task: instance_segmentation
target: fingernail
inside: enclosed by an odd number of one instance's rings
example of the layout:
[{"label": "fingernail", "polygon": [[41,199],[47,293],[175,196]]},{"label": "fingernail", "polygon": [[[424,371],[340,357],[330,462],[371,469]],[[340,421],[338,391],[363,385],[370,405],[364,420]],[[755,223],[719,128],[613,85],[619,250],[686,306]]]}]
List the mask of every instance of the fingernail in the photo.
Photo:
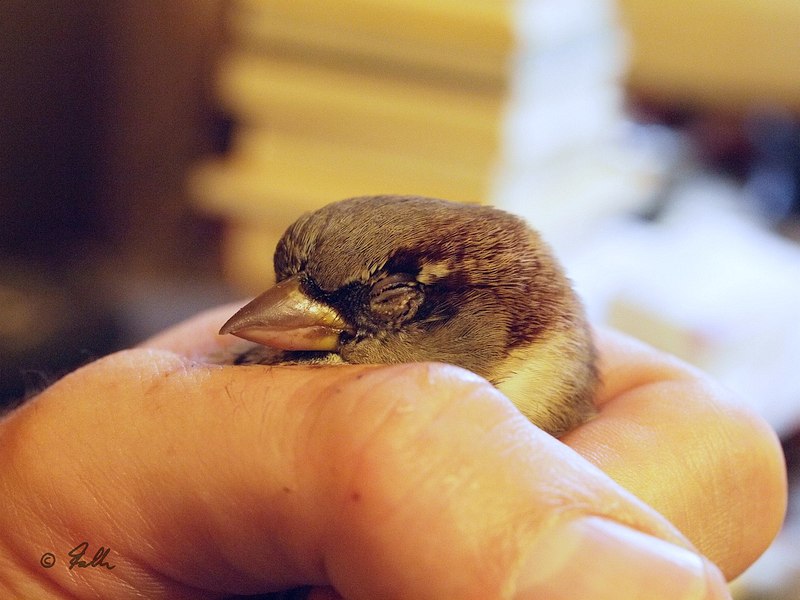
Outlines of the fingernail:
[{"label": "fingernail", "polygon": [[557,525],[537,540],[534,549],[520,572],[515,600],[533,599],[564,600],[570,599],[615,600],[634,598],[647,598],[653,600],[721,600],[731,598],[724,580],[718,569],[697,554],[615,522],[599,517],[584,517]]}]

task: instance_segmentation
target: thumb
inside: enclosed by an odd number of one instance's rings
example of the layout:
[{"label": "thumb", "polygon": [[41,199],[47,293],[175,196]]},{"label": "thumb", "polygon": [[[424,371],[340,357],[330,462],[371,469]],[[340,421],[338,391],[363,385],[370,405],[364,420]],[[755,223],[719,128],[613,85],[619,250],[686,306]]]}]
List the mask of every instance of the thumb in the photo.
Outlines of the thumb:
[{"label": "thumb", "polygon": [[[308,585],[333,588],[343,598],[594,598],[723,598],[724,587],[718,572],[699,557],[669,523],[562,444],[532,426],[494,388],[465,371],[441,365],[320,368],[216,367],[191,363],[166,351],[132,350],[107,357],[64,378],[1,423],[0,525],[13,560],[0,562],[1,581],[19,597],[133,598],[217,598]],[[68,552],[82,541],[110,549],[114,569],[69,566]],[[54,568],[42,569],[38,559],[47,549],[57,558]]]}]

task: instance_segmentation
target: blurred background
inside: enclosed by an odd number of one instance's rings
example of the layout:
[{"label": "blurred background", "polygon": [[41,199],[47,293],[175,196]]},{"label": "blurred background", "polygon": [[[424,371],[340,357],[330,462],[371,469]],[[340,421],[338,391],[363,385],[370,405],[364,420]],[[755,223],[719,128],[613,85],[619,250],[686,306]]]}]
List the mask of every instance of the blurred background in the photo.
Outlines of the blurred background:
[{"label": "blurred background", "polygon": [[[541,231],[561,256],[595,320],[610,323],[707,370],[768,419],[781,435],[792,475],[800,458],[800,61],[800,5],[794,0],[697,0],[475,0],[471,2],[407,0],[178,0],[172,2],[5,0],[0,25],[0,402],[10,407],[72,368],[131,344],[207,307],[259,292],[270,284],[272,250],[283,229],[302,212],[339,198],[374,193],[412,193],[494,204],[523,215]],[[768,554],[735,585],[738,598],[800,599],[800,530],[793,507],[784,532]]]}]

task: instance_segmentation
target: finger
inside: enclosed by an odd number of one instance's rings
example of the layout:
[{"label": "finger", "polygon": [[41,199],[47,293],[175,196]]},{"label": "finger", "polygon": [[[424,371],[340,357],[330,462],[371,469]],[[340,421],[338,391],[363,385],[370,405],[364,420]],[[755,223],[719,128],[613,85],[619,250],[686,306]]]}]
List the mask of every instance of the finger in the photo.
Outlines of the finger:
[{"label": "finger", "polygon": [[[711,557],[730,578],[741,572],[769,545],[782,521],[786,501],[784,461],[774,434],[759,419],[727,402],[728,393],[712,384],[707,377],[670,356],[608,329],[597,331],[603,385],[596,400],[601,409],[599,417],[561,439],[634,493],[655,507],[675,523],[703,553]],[[236,338],[216,335],[217,328],[236,307],[216,308],[145,343],[151,347],[168,349],[187,355],[211,354],[210,349],[233,342]]]},{"label": "finger", "polygon": [[760,419],[736,406],[727,391],[714,384],[704,375],[674,359],[620,334],[607,331],[600,334],[601,368],[604,384],[598,396],[599,416],[563,437],[564,441],[622,485],[666,516],[731,578],[740,573],[768,546],[781,525],[786,506],[785,466],[775,434]]},{"label": "finger", "polygon": [[[710,598],[721,592],[719,574],[695,555],[668,522],[559,442],[530,425],[499,392],[462,370],[439,365],[327,368],[214,367],[194,365],[167,352],[139,350],[116,354],[69,375],[3,422],[3,511],[0,521],[8,543],[49,590],[56,586],[77,597],[119,597],[117,591],[144,590],[150,598],[217,597],[232,593],[253,593],[305,584],[334,587],[343,598],[523,598],[590,597],[594,599],[640,597],[645,589],[649,599]],[[115,570],[39,568],[30,562],[46,547],[66,548],[83,539],[114,548]]]},{"label": "finger", "polygon": [[[740,572],[769,544],[781,522],[785,507],[785,478],[782,458],[773,433],[752,415],[724,403],[727,393],[711,384],[705,376],[686,367],[682,362],[608,330],[599,332],[603,385],[597,399],[602,415],[563,439],[625,486],[667,515],[702,551],[715,559],[730,577]],[[232,311],[232,307],[223,307],[202,315],[198,321],[174,328],[150,343],[187,354],[194,343],[221,343],[215,327]]]},{"label": "finger", "polygon": [[200,313],[141,342],[137,347],[167,350],[195,359],[204,359],[233,344],[241,343],[240,339],[230,335],[219,335],[220,326],[245,302],[239,302],[216,307]]}]

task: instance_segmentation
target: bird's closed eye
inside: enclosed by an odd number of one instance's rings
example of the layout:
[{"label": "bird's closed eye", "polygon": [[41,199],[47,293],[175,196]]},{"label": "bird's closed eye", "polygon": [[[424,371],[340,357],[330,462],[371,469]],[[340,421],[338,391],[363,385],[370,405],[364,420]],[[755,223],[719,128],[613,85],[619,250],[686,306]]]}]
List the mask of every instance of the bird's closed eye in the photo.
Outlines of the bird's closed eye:
[{"label": "bird's closed eye", "polygon": [[402,273],[386,276],[375,283],[370,291],[369,298],[369,307],[372,314],[383,321],[392,322],[403,322],[413,317],[416,313],[424,298],[422,289],[414,276]]}]

